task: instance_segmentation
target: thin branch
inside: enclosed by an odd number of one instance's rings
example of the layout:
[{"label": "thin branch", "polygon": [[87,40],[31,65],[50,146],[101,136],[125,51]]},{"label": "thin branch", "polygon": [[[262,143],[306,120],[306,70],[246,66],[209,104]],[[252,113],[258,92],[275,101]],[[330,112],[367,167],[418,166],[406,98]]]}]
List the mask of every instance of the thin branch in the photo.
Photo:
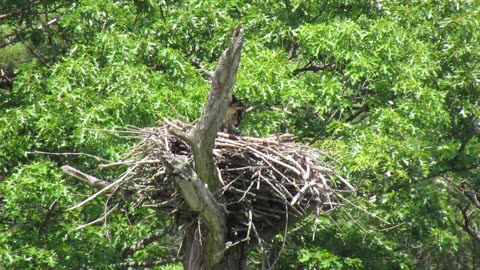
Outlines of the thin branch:
[{"label": "thin branch", "polygon": [[[66,210],[73,210],[82,206],[91,201],[102,194],[119,185],[125,180],[126,180],[129,175],[137,168],[137,164],[127,170],[122,176],[115,181],[109,184],[85,200],[78,204]],[[62,170],[64,166],[63,165]]]},{"label": "thin branch", "polygon": [[61,167],[61,168],[65,174],[80,180],[89,186],[94,187],[99,189],[103,189],[104,188],[110,184],[110,182],[99,179],[93,176],[87,174],[78,170],[75,168],[68,165],[65,165]]},{"label": "thin branch", "polygon": [[456,221],[457,224],[461,227],[471,236],[475,239],[475,240],[480,241],[480,233],[470,227],[470,216],[469,218],[470,213],[468,213],[468,210],[470,206],[470,204],[467,204],[467,206],[461,210],[463,218],[463,223],[459,221]]},{"label": "thin branch", "polygon": [[340,194],[338,193],[335,194],[335,195],[340,198],[348,204],[358,209],[363,212],[369,216],[370,216],[381,221],[386,224],[390,225],[391,223],[380,217],[376,215],[371,213],[366,209],[355,204]]},{"label": "thin branch", "polygon": [[54,201],[50,206],[48,209],[48,211],[45,215],[41,225],[39,226],[38,231],[38,235],[43,235],[43,233],[45,230],[47,223],[48,225],[49,220],[53,215],[55,209],[58,204],[59,200],[58,198],[54,200]]},{"label": "thin branch", "polygon": [[164,237],[171,232],[165,229],[163,229],[159,232],[157,232],[153,233],[142,239],[133,245],[130,246],[126,248],[122,251],[122,257],[127,257],[138,251],[143,249],[150,244],[157,241],[162,237]]},{"label": "thin branch", "polygon": [[0,72],[1,78],[6,80],[9,84],[12,84],[13,82],[13,78],[15,77],[15,73],[14,75],[10,75],[14,77],[10,78],[6,71],[3,69],[1,69]]},{"label": "thin branch", "polygon": [[85,153],[66,152],[54,152],[38,151],[34,151],[32,152],[26,152],[26,154],[42,154],[56,156],[67,156],[65,157],[72,156],[83,156],[93,158],[100,161],[106,162],[110,162],[109,160],[93,155]]},{"label": "thin branch", "polygon": [[117,268],[127,269],[134,268],[134,269],[141,268],[145,269],[156,266],[160,266],[169,264],[176,263],[178,259],[177,258],[173,258],[167,261],[156,260],[140,262],[127,262],[112,264],[112,267]]},{"label": "thin branch", "polygon": [[38,59],[39,59],[42,64],[47,67],[50,67],[50,65],[42,55],[36,51],[33,47],[29,45],[23,37],[22,34],[18,33],[17,36],[21,41],[26,48]]},{"label": "thin branch", "polygon": [[9,13],[3,14],[0,15],[0,20],[6,19],[20,14],[24,12],[25,10],[29,9],[34,6],[43,2],[42,0],[36,0],[38,1],[28,3],[28,4],[24,6],[19,8],[16,10]]},{"label": "thin branch", "polygon": [[117,209],[120,204],[121,203],[118,203],[108,211],[103,214],[103,215],[96,219],[91,222],[81,225],[69,231],[69,233],[79,230],[80,230],[89,226],[100,222],[106,220],[106,219],[113,211]]},{"label": "thin branch", "polygon": [[[3,43],[0,43],[0,49],[9,45],[15,42],[21,38],[29,29],[23,29],[15,33],[2,37],[4,38],[8,38],[8,40]],[[73,6],[66,11],[61,15],[60,16],[49,21],[37,27],[37,30],[41,30],[56,24],[70,11],[74,10],[77,6],[77,3],[74,3]]]},{"label": "thin branch", "polygon": [[292,72],[294,76],[308,71],[316,72],[322,70],[332,71],[336,71],[340,68],[340,64],[332,64],[326,63],[328,64],[321,62],[323,63],[315,63],[313,60],[308,63],[308,64],[301,68],[296,69]]},{"label": "thin branch", "polygon": [[16,34],[11,34],[13,35],[9,35],[4,38],[8,38],[8,40],[3,43],[0,44],[0,49],[9,45],[15,42],[18,38]]},{"label": "thin branch", "polygon": [[393,225],[393,226],[388,227],[380,229],[377,230],[380,232],[384,232],[392,230],[405,224],[407,222],[401,222],[401,223]]}]

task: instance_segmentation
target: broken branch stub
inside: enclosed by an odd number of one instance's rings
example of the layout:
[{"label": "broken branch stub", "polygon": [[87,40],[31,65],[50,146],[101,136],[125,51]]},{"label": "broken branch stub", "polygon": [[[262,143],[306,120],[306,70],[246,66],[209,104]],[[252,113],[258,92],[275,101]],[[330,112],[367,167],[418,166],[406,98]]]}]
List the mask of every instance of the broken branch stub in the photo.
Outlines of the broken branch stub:
[{"label": "broken branch stub", "polygon": [[195,169],[199,178],[207,184],[209,189],[213,192],[220,188],[221,183],[217,168],[214,161],[212,152],[216,135],[222,123],[232,96],[233,88],[236,80],[236,76],[239,65],[244,34],[242,24],[238,24],[228,48],[223,53],[216,68],[212,76],[212,81],[208,100],[204,112],[195,128],[190,133],[192,151],[195,165]]},{"label": "broken branch stub", "polygon": [[203,114],[196,125],[187,136],[179,136],[186,138],[191,148],[194,163],[195,171],[185,162],[176,157],[171,158],[167,156],[163,157],[166,166],[181,173],[172,175],[190,209],[199,214],[207,229],[205,255],[204,262],[207,269],[223,269],[226,229],[226,217],[225,212],[218,203],[224,200],[220,197],[213,197],[221,187],[221,181],[213,154],[214,143],[232,97],[233,88],[236,80],[236,75],[239,65],[244,33],[242,24],[238,24],[228,48],[223,53],[215,70],[211,76],[211,86],[207,103]]}]

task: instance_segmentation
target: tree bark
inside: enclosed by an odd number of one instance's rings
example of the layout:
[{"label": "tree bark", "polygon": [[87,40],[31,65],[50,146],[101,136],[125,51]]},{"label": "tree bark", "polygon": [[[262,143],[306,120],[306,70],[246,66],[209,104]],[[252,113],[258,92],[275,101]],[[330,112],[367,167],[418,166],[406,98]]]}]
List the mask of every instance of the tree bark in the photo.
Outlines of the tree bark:
[{"label": "tree bark", "polygon": [[[184,269],[222,269],[215,266],[221,265],[223,260],[223,253],[225,249],[226,221],[224,210],[217,202],[211,192],[199,178],[195,172],[190,166],[187,160],[172,156],[163,156],[162,158],[167,170],[168,175],[173,179],[180,189],[184,200],[192,211],[199,214],[202,224],[194,224],[189,226],[198,225],[185,231],[186,242],[184,242],[187,253],[185,254]],[[205,241],[202,242],[203,235],[206,235]]]},{"label": "tree bark", "polygon": [[[227,231],[226,211],[223,205],[224,199],[219,191],[223,184],[213,156],[214,143],[230,103],[238,69],[243,41],[243,27],[240,23],[236,28],[232,39],[228,47],[223,53],[214,72],[204,71],[202,72],[211,78],[211,86],[207,103],[203,114],[194,128],[187,134],[172,128],[170,132],[181,138],[191,146],[193,160],[193,167],[186,158],[165,152],[161,156],[167,177],[175,183],[181,192],[182,197],[192,214],[192,217],[182,217],[178,220],[184,231],[183,247],[183,264],[185,270],[241,270],[246,269],[247,257],[251,247],[248,242],[241,242],[227,247],[226,241]],[[111,183],[81,172],[69,166],[62,166],[63,172],[101,190],[70,209],[78,208],[96,197],[117,187],[135,170],[135,166],[130,168],[122,177]],[[127,195],[134,195],[121,188],[119,190]]]},{"label": "tree bark", "polygon": [[226,213],[222,206],[223,198],[217,194],[222,183],[213,155],[213,149],[216,136],[221,126],[232,97],[233,88],[236,80],[236,75],[240,61],[241,50],[243,42],[243,27],[240,23],[236,28],[232,39],[228,47],[223,53],[214,72],[203,71],[211,78],[211,86],[207,103],[204,112],[195,128],[188,134],[183,134],[178,131],[172,131],[191,145],[194,164],[194,170],[186,161],[176,157],[163,157],[165,164],[168,168],[173,179],[181,190],[182,196],[191,210],[199,215],[201,222],[197,222],[193,219],[188,220],[183,224],[185,228],[183,269],[192,270],[202,270],[246,269],[248,245],[242,243],[227,250],[226,245]]},{"label": "tree bark", "polygon": [[191,145],[197,174],[208,186],[211,191],[215,192],[220,187],[221,183],[213,156],[213,148],[216,135],[222,123],[231,100],[233,89],[236,79],[236,75],[240,60],[241,50],[243,42],[243,29],[242,24],[238,24],[233,37],[228,47],[223,53],[215,70],[213,73],[205,72],[211,76],[211,86],[208,100],[203,114],[198,123],[190,134],[192,140]]}]

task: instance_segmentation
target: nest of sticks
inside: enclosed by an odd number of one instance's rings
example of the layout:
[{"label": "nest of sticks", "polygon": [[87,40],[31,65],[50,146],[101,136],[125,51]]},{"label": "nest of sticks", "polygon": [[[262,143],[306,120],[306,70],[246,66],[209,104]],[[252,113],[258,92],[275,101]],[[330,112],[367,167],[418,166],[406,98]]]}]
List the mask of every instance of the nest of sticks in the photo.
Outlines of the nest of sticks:
[{"label": "nest of sticks", "polygon": [[[354,189],[347,181],[337,174],[331,163],[332,159],[318,150],[293,143],[294,136],[287,134],[266,138],[258,138],[233,135],[219,132],[215,142],[214,155],[224,186],[214,195],[223,197],[227,214],[228,238],[234,240],[256,237],[280,231],[291,221],[305,216],[313,212],[319,214],[335,209],[340,203],[338,192]],[[166,154],[184,157],[194,166],[189,145],[169,131],[172,127],[186,132],[193,127],[178,121],[164,123],[159,128],[131,128],[116,132],[142,139],[121,161],[103,166],[129,165],[129,169],[117,179],[118,187],[130,194],[135,194],[139,206],[150,207],[173,214],[177,217],[195,217],[195,213],[191,213],[174,181],[169,178],[161,157]]]}]

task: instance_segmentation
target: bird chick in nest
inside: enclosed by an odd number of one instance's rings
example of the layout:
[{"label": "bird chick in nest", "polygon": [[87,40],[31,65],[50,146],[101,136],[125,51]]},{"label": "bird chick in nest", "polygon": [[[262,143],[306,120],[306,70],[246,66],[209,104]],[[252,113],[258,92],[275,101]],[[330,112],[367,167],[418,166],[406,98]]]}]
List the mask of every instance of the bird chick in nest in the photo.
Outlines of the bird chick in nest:
[{"label": "bird chick in nest", "polygon": [[225,116],[222,127],[220,129],[221,132],[223,132],[231,134],[239,134],[236,130],[237,126],[239,125],[244,112],[245,106],[242,102],[238,101],[234,96],[232,96],[232,100],[230,103]]}]

